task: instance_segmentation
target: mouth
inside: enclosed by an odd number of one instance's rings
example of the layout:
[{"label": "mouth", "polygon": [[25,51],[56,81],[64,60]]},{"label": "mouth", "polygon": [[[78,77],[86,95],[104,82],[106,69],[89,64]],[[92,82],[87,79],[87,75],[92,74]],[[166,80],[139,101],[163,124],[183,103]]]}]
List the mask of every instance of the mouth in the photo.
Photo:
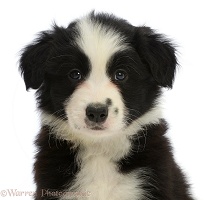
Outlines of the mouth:
[{"label": "mouth", "polygon": [[106,127],[104,127],[103,123],[99,123],[91,122],[86,119],[85,121],[86,125],[86,128],[92,130],[96,131],[100,131],[105,130]]},{"label": "mouth", "polygon": [[[90,126],[88,125],[84,127],[84,128],[95,131],[101,131],[106,129],[106,128],[100,125],[94,125]],[[81,128],[79,126],[75,125],[75,129],[81,130]]]},{"label": "mouth", "polygon": [[91,127],[86,127],[92,130],[98,131],[106,129],[104,127],[100,126],[93,126]]},{"label": "mouth", "polygon": [[96,131],[100,131],[105,130],[105,128],[102,123],[89,123],[91,124],[87,124],[86,127],[88,129]]},{"label": "mouth", "polygon": [[101,131],[105,129],[102,127],[96,126],[89,129],[96,131]]}]

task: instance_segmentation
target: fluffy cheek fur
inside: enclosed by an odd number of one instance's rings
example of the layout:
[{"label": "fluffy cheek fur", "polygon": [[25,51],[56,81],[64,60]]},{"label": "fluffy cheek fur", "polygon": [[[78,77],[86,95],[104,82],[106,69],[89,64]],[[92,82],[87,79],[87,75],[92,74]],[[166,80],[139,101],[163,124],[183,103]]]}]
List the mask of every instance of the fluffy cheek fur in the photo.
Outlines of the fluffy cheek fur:
[{"label": "fluffy cheek fur", "polygon": [[[125,125],[124,118],[126,111],[121,95],[118,89],[114,84],[110,82],[108,78],[104,77],[104,81],[99,84],[95,83],[95,81],[89,79],[80,85],[64,104],[69,126],[74,133],[81,133],[94,135],[96,134],[98,135],[113,134],[122,129]],[[86,110],[87,106],[91,104],[95,104],[96,103],[104,104],[108,106],[108,116],[106,120],[102,125],[103,130],[97,131],[92,130],[86,122],[87,118],[86,117]]]}]

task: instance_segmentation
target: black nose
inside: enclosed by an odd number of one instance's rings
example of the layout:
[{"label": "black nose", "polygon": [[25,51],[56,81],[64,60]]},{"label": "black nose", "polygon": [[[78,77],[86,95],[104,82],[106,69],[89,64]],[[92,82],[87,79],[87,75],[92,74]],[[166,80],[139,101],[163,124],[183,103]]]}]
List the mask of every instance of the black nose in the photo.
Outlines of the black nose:
[{"label": "black nose", "polygon": [[106,119],[108,115],[108,107],[102,104],[93,104],[89,105],[86,109],[86,115],[89,120],[93,122],[100,123],[104,122]]}]

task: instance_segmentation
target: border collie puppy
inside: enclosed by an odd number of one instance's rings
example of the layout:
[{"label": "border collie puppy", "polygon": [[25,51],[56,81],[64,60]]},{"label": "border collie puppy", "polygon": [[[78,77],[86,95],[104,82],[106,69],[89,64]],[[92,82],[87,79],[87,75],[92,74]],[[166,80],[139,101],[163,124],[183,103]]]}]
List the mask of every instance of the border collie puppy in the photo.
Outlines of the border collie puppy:
[{"label": "border collie puppy", "polygon": [[34,170],[37,189],[35,199],[61,199],[118,200],[192,200],[189,191],[189,187],[183,174],[174,160],[169,141],[166,137],[167,125],[161,114],[160,107],[160,98],[163,88],[172,88],[177,63],[175,49],[170,41],[150,28],[145,26],[135,27],[124,20],[108,14],[97,14],[93,12],[86,16],[73,22],[66,28],[54,26],[52,30],[41,32],[36,40],[23,50],[20,60],[20,68],[27,88],[37,89],[36,95],[38,105],[41,115],[41,129],[36,141],[37,151]]}]

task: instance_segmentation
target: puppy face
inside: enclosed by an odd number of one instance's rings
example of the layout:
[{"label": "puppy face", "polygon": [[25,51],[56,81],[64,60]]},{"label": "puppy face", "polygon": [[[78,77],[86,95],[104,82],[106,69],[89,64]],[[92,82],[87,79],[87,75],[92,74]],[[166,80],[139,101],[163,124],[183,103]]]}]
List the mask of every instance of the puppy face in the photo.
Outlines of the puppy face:
[{"label": "puppy face", "polygon": [[20,68],[23,74],[27,89],[29,88],[38,89],[37,94],[38,105],[40,109],[67,123],[72,131],[88,134],[112,134],[128,127],[154,107],[159,96],[161,87],[171,87],[174,76],[176,61],[174,50],[170,43],[160,35],[153,32],[150,28],[144,27],[135,27],[122,20],[110,15],[92,13],[86,17],[70,24],[66,29],[55,26],[53,31],[42,32],[40,36],[35,43],[25,48],[20,61]]},{"label": "puppy face", "polygon": [[[126,109],[124,104],[122,95],[116,83],[119,82],[125,82],[128,77],[127,76],[126,69],[117,65],[115,67],[113,62],[115,56],[129,49],[121,40],[123,40],[121,35],[113,32],[113,30],[107,30],[100,24],[92,22],[89,18],[86,18],[79,22],[76,29],[79,31],[79,38],[76,39],[77,48],[81,50],[87,59],[87,74],[82,74],[80,68],[75,68],[70,74],[70,78],[80,83],[75,89],[73,93],[65,103],[65,111],[68,118],[68,122],[72,129],[93,134],[107,132],[117,132],[125,126],[125,117]],[[77,80],[73,79],[73,73],[77,75]],[[110,70],[114,67],[114,71]]]}]

